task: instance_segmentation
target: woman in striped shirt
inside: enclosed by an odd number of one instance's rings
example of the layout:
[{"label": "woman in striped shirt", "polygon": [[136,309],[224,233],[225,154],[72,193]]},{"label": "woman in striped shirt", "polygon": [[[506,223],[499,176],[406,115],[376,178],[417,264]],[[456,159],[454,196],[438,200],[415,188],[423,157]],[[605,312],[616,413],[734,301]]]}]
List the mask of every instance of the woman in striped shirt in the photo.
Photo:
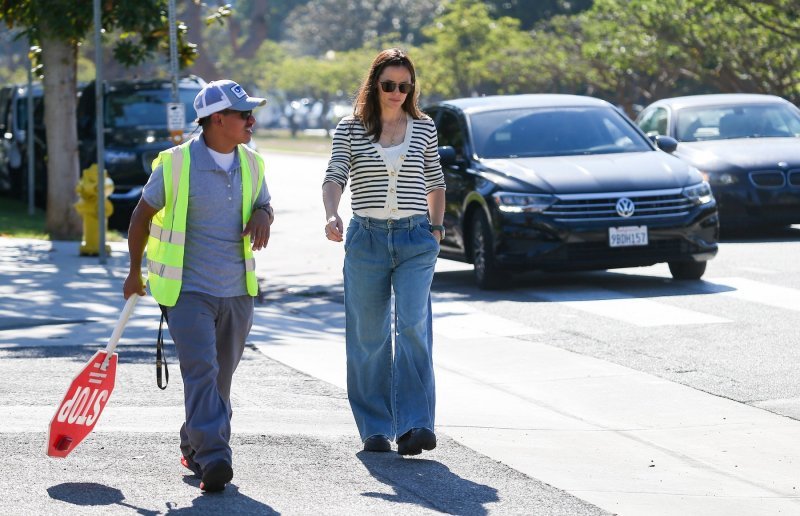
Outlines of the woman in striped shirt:
[{"label": "woman in striped shirt", "polygon": [[[414,64],[402,50],[394,48],[379,52],[359,89],[354,105],[354,115],[341,120],[334,133],[331,157],[323,184],[323,199],[327,220],[325,231],[328,240],[345,243],[344,271],[348,397],[365,451],[391,451],[391,440],[396,440],[398,454],[415,455],[437,446],[434,430],[435,396],[432,357],[432,324],[430,290],[440,241],[443,236],[444,194],[445,185],[437,151],[437,134],[433,121],[418,110]],[[353,214],[346,232],[338,212],[340,198],[349,179]],[[394,296],[394,350],[392,339],[392,292]]]}]

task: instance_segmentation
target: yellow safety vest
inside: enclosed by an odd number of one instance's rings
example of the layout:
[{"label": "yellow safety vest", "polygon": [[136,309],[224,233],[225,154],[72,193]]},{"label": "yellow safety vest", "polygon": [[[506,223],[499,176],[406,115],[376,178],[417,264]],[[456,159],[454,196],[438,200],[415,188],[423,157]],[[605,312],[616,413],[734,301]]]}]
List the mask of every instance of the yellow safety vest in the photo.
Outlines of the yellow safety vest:
[{"label": "yellow safety vest", "polygon": [[[153,162],[152,170],[162,163],[165,194],[165,205],[152,219],[150,225],[150,234],[147,245],[148,281],[152,295],[159,304],[167,306],[174,306],[181,291],[187,213],[189,193],[190,141],[161,152]],[[262,157],[245,145],[237,145],[242,174],[242,222],[243,226],[249,221],[253,206],[264,180],[264,162]],[[255,264],[249,236],[244,236],[243,241],[243,251],[247,291],[249,295],[256,296],[259,291],[255,274]],[[257,174],[252,174],[251,170],[256,170]]]}]

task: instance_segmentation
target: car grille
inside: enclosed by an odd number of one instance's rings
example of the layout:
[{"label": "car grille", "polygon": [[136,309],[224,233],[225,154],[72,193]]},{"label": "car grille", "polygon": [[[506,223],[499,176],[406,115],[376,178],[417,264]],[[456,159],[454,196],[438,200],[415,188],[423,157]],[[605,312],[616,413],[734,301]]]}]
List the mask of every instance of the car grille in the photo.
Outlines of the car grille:
[{"label": "car grille", "polygon": [[790,186],[796,187],[800,187],[800,170],[793,170],[788,173],[788,182]]},{"label": "car grille", "polygon": [[757,187],[764,188],[782,188],[785,184],[786,178],[783,172],[777,170],[771,171],[757,171],[749,173],[749,177],[752,184]]},{"label": "car grille", "polygon": [[[693,203],[682,194],[681,188],[668,190],[593,194],[573,194],[557,196],[558,200],[543,213],[559,221],[587,221],[620,220],[632,221],[668,217],[679,217],[687,215]],[[627,198],[633,201],[635,210],[632,216],[624,218],[617,213],[616,204],[620,198]]]}]

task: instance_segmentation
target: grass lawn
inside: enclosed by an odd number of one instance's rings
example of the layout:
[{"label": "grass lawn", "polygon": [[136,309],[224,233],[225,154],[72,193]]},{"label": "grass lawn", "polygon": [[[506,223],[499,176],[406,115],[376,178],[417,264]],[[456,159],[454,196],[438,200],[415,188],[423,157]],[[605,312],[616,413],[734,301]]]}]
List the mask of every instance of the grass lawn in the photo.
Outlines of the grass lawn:
[{"label": "grass lawn", "polygon": [[[36,208],[33,215],[28,215],[28,203],[0,196],[0,237],[23,238],[50,240],[50,236],[45,229],[46,211]],[[119,242],[125,239],[117,230],[106,230],[106,242]]]},{"label": "grass lawn", "polygon": [[288,129],[258,129],[254,138],[258,149],[267,154],[271,151],[294,153],[311,154],[323,156],[329,156],[331,148],[331,139],[327,136],[321,130],[317,131],[298,132],[295,138],[292,137]]},{"label": "grass lawn", "polygon": [[49,240],[49,236],[45,230],[45,212],[37,208],[32,216],[28,214],[28,204],[18,200],[2,197],[0,200],[0,236],[7,237],[43,239]]}]

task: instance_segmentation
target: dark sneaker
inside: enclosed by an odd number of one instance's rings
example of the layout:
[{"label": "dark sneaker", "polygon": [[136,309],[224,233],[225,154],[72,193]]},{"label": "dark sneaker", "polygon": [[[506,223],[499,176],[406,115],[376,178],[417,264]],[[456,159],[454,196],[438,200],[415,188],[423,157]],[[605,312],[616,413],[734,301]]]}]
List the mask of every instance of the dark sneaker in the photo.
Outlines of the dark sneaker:
[{"label": "dark sneaker", "polygon": [[181,458],[181,464],[188,469],[192,471],[197,478],[202,478],[202,470],[199,464],[193,460],[194,452],[189,457],[182,455]]},{"label": "dark sneaker", "polygon": [[203,471],[202,480],[200,484],[200,489],[207,492],[216,492],[224,490],[226,484],[232,480],[233,476],[233,471],[231,465],[227,462],[223,460],[218,460],[209,464]]},{"label": "dark sneaker", "polygon": [[426,428],[414,428],[406,433],[397,440],[397,453],[401,455],[416,455],[420,454],[422,450],[433,450],[436,446],[436,437],[433,431]]},{"label": "dark sneaker", "polygon": [[387,452],[391,451],[391,445],[389,440],[386,436],[382,435],[374,435],[367,438],[364,442],[364,451],[373,452]]}]

